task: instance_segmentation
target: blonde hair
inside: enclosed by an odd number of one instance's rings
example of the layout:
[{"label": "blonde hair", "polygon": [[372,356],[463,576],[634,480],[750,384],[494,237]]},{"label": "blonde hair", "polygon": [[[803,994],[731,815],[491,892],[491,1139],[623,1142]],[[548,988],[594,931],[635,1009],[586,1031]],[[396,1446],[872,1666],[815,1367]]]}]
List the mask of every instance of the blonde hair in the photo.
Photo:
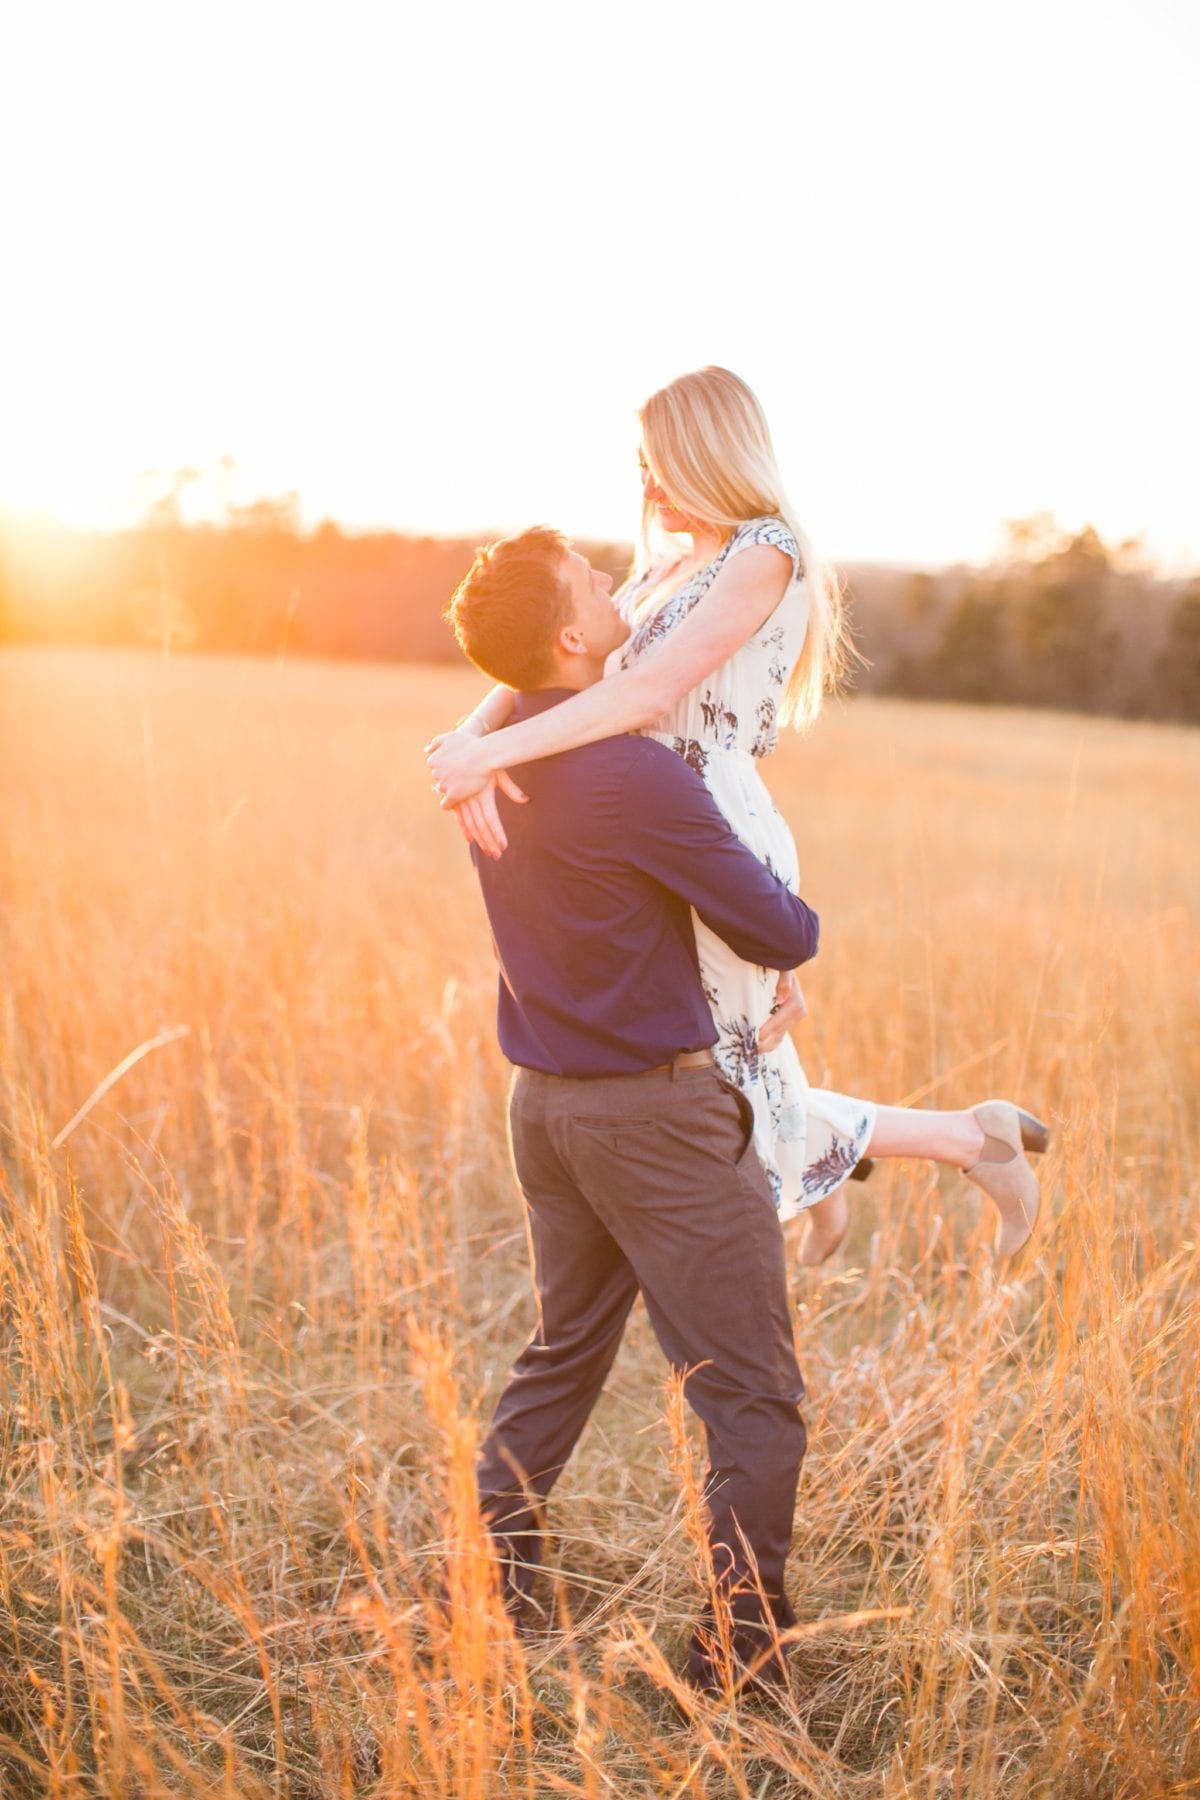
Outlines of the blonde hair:
[{"label": "blonde hair", "polygon": [[[836,690],[845,672],[849,651],[841,587],[833,571],[819,558],[784,491],[763,409],[753,391],[735,374],[717,365],[681,376],[651,396],[640,410],[643,454],[654,479],[681,513],[728,536],[743,523],[764,516],[776,517],[786,524],[796,540],[808,603],[808,620],[803,646],[784,695],[779,714],[781,722],[807,729],[817,718],[825,692]],[[652,559],[654,504],[644,502],[637,563],[641,569]]]}]

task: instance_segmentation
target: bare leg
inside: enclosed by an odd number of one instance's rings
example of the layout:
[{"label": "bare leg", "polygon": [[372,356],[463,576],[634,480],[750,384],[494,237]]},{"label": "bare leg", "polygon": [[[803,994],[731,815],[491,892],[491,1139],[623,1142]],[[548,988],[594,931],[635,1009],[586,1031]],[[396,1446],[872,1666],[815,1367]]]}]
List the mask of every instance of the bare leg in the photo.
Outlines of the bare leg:
[{"label": "bare leg", "polygon": [[849,1217],[844,1183],[829,1196],[812,1204],[805,1212],[807,1226],[799,1247],[798,1260],[803,1267],[815,1266],[823,1262],[836,1251],[846,1232]]},{"label": "bare leg", "polygon": [[877,1109],[875,1127],[864,1153],[874,1158],[915,1157],[954,1165],[965,1169],[977,1162],[984,1147],[984,1133],[972,1110],[936,1111],[880,1105]]}]

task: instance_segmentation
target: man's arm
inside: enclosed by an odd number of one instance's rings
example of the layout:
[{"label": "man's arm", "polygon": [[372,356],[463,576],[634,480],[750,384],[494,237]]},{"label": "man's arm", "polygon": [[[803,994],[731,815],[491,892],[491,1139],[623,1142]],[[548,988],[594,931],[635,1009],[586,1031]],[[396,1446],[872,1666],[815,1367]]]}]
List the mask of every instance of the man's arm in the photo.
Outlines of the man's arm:
[{"label": "man's arm", "polygon": [[788,970],[811,959],[818,949],[818,916],[738,840],[700,778],[679,755],[650,740],[641,740],[637,756],[626,775],[623,797],[623,848],[630,862],[688,901],[703,920],[743,961]]}]

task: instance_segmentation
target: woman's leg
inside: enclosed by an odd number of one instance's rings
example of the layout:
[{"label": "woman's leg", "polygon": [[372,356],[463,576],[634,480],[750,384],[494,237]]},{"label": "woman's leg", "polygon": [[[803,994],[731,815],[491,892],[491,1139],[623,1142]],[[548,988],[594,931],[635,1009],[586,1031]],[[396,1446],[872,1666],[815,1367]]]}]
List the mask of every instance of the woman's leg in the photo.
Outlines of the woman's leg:
[{"label": "woman's leg", "polygon": [[[970,1109],[946,1112],[877,1105],[873,1129],[864,1153],[874,1159],[912,1157],[958,1166],[993,1200],[1000,1218],[997,1247],[1002,1255],[1012,1254],[1030,1235],[1038,1208],[1037,1182],[1025,1157],[1025,1149],[1045,1150],[1049,1135],[1044,1125],[1008,1102],[990,1100]],[[845,1184],[807,1210],[808,1228],[800,1246],[799,1261],[807,1267],[824,1261],[839,1245],[849,1224]]]},{"label": "woman's leg", "polygon": [[[913,1157],[953,1164],[965,1169],[977,1162],[984,1146],[984,1134],[971,1111],[936,1111],[876,1105],[874,1127],[863,1153],[873,1159]],[[798,1252],[802,1266],[814,1266],[826,1260],[839,1246],[846,1232],[849,1218],[845,1184],[806,1210],[808,1225]]]},{"label": "woman's leg", "polygon": [[876,1109],[875,1125],[865,1153],[873,1158],[915,1157],[954,1165],[964,1169],[975,1165],[983,1151],[985,1135],[972,1110],[938,1111],[879,1105]]}]

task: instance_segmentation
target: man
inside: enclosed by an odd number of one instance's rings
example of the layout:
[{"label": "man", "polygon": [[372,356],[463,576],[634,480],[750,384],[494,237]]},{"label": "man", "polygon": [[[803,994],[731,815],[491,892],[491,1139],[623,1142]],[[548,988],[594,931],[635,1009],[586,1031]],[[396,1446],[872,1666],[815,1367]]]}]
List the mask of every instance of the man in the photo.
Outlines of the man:
[{"label": "man", "polygon": [[[815,955],[818,919],[739,842],[687,762],[653,739],[622,735],[521,768],[527,806],[501,801],[509,849],[498,861],[473,852],[500,964],[498,1037],[516,1071],[510,1099],[511,1150],[527,1209],[539,1325],[513,1367],[480,1454],[479,1499],[502,1560],[507,1605],[520,1618],[538,1565],[541,1505],[569,1457],[604,1383],[639,1288],[658,1339],[705,1428],[710,1463],[706,1487],[717,1621],[708,1607],[690,1641],[689,1674],[703,1686],[783,1677],[777,1632],[795,1622],[783,1586],[804,1437],[781,1234],[766,1178],[752,1148],[750,1104],[717,1073],[710,1049],[717,1036],[698,976],[691,908],[743,958],[784,971]],[[447,611],[464,652],[485,672],[517,690],[515,720],[529,716],[596,682],[629,629],[610,601],[611,582],[555,533],[539,527],[481,551]],[[721,1637],[731,1648],[735,1668],[722,1667]]]}]

